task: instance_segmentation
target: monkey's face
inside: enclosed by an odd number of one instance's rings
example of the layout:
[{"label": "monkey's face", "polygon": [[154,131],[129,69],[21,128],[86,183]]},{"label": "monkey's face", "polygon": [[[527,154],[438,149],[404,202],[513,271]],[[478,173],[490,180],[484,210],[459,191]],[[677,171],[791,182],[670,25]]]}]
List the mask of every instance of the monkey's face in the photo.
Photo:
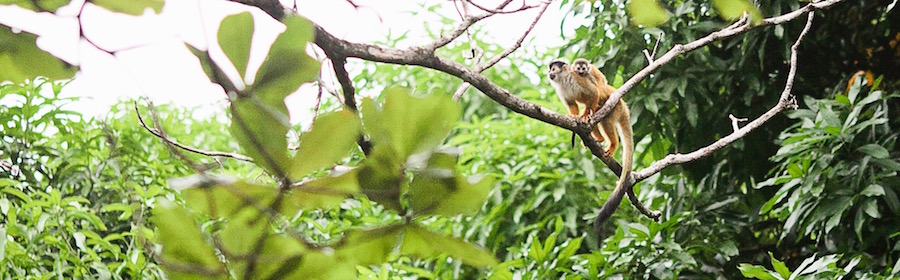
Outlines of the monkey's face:
[{"label": "monkey's face", "polygon": [[548,73],[548,77],[549,77],[551,81],[556,81],[557,77],[559,77],[559,74],[568,70],[568,64],[562,61],[558,60],[555,60],[550,63]]},{"label": "monkey's face", "polygon": [[586,76],[590,75],[590,69],[591,69],[587,61],[583,60],[580,60],[572,63],[574,64],[572,64],[573,71],[582,76]]}]

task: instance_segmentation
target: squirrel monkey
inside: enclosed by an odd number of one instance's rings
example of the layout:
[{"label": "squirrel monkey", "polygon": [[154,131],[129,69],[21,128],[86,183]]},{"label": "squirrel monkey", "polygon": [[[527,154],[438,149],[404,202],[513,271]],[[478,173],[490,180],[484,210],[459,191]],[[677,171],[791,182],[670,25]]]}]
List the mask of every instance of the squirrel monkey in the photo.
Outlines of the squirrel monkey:
[{"label": "squirrel monkey", "polygon": [[[569,107],[570,114],[576,115],[578,109],[576,102],[586,105],[585,111],[581,116],[582,120],[589,118],[590,114],[604,104],[615,90],[608,82],[602,72],[586,60],[580,58],[573,61],[571,67],[562,61],[558,60],[551,62],[548,75],[561,100]],[[594,223],[594,229],[598,231],[601,226],[612,214],[621,202],[626,191],[624,185],[632,170],[634,149],[633,132],[630,123],[630,112],[625,102],[620,99],[610,114],[600,121],[602,132],[600,136],[595,135],[597,128],[592,131],[592,136],[600,142],[606,139],[610,140],[608,147],[604,152],[606,156],[612,157],[619,144],[617,128],[621,134],[623,147],[622,170],[616,187],[601,209]]]}]

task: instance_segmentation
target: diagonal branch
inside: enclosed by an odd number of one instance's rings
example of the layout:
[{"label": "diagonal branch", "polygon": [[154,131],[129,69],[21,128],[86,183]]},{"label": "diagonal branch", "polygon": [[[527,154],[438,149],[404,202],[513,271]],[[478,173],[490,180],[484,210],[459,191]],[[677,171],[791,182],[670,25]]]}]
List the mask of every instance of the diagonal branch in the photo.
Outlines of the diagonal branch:
[{"label": "diagonal branch", "polygon": [[248,162],[254,162],[251,158],[241,154],[212,151],[208,151],[188,146],[168,137],[159,130],[149,127],[145,122],[139,110],[136,102],[134,102],[134,107],[140,124],[144,129],[165,142],[171,145],[186,151],[210,157],[225,157]]},{"label": "diagonal branch", "polygon": [[662,159],[655,162],[649,167],[635,173],[634,177],[640,181],[660,171],[667,166],[688,162],[710,155],[714,151],[726,146],[743,137],[766,122],[777,114],[787,109],[796,107],[796,99],[791,93],[793,87],[798,61],[798,49],[799,45],[809,30],[812,24],[814,16],[814,11],[809,11],[806,25],[791,48],[790,63],[790,68],[785,86],[780,96],[779,101],[775,106],[756,119],[739,129],[711,144],[688,154],[671,154]]},{"label": "diagonal branch", "polygon": [[758,23],[754,24],[746,14],[743,18],[735,23],[721,30],[712,33],[702,38],[683,45],[679,44],[676,45],[662,56],[633,76],[614,92],[609,98],[602,108],[593,114],[590,119],[590,123],[595,125],[610,112],[621,97],[657,69],[666,64],[675,58],[683,54],[704,46],[712,42],[742,34],[754,28],[779,24],[793,20],[805,13],[811,12],[817,9],[821,9],[829,7],[844,0],[826,0],[818,2],[811,3],[797,10],[778,16],[764,19]]}]

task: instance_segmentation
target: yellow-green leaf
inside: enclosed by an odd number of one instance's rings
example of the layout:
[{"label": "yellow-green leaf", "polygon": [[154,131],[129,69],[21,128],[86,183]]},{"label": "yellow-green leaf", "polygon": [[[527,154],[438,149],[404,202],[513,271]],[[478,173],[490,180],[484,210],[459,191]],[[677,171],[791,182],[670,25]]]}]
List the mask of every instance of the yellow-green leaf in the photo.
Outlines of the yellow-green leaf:
[{"label": "yellow-green leaf", "polygon": [[256,77],[253,88],[267,93],[267,99],[280,100],[297,90],[302,83],[313,81],[318,74],[321,64],[307,54],[305,47],[313,38],[313,26],[307,19],[297,16],[289,16],[282,20],[287,29],[284,33],[280,34],[272,46]]},{"label": "yellow-green leaf", "polygon": [[69,0],[43,0],[39,1],[23,0],[0,0],[0,5],[8,5],[10,4],[34,11],[40,11],[55,12],[59,8],[69,3]]},{"label": "yellow-green leaf", "polygon": [[350,151],[355,145],[360,129],[360,122],[356,114],[348,110],[342,110],[317,117],[309,132],[304,133],[301,137],[299,148],[293,159],[291,173],[291,179],[298,179],[312,171],[330,167],[338,161],[348,156]]},{"label": "yellow-green leaf", "polygon": [[50,54],[40,49],[36,45],[37,36],[23,32],[16,34],[12,32],[10,28],[4,26],[0,26],[0,70],[0,82],[5,81],[10,81],[14,83],[20,83],[27,79],[33,79],[38,76],[43,76],[53,80],[71,78],[75,72],[75,68]]},{"label": "yellow-green leaf", "polygon": [[287,151],[287,141],[286,136],[289,126],[289,120],[284,103],[276,104],[267,104],[255,97],[232,99],[231,106],[232,119],[230,130],[240,146],[258,164],[275,176],[288,176],[289,161]]},{"label": "yellow-green leaf", "polygon": [[630,0],[626,7],[628,13],[632,20],[633,24],[644,27],[655,27],[667,21],[669,17],[668,13],[662,8],[656,0]]},{"label": "yellow-green leaf", "polygon": [[158,14],[160,13],[165,2],[164,0],[91,0],[91,2],[110,11],[123,13],[133,15],[142,15],[148,7]]},{"label": "yellow-green leaf", "polygon": [[156,204],[158,205],[153,209],[152,222],[157,227],[156,234],[157,241],[162,245],[161,257],[168,263],[180,267],[194,267],[198,271],[208,272],[212,275],[203,276],[181,271],[164,265],[170,277],[204,279],[222,278],[227,276],[227,272],[217,258],[213,249],[205,240],[197,225],[183,207],[173,205],[170,201],[164,201]]},{"label": "yellow-green leaf", "polygon": [[466,264],[477,267],[484,267],[496,265],[497,261],[491,253],[483,249],[459,239],[435,233],[416,225],[406,226],[400,253],[408,254],[422,258],[435,258],[443,255],[447,255]]},{"label": "yellow-green leaf", "polygon": [[254,30],[254,21],[252,15],[248,12],[244,12],[237,14],[228,16],[222,20],[217,35],[218,42],[223,51],[239,73],[242,80],[244,80],[248,62],[252,37]]},{"label": "yellow-green leaf", "polygon": [[339,206],[341,202],[351,195],[359,193],[359,184],[357,179],[358,169],[355,169],[342,174],[332,175],[315,179],[296,187],[288,194],[287,199],[303,209],[310,209],[333,208]]},{"label": "yellow-green leaf", "polygon": [[745,0],[713,0],[713,7],[723,19],[733,21],[742,17],[744,12],[748,13],[752,18],[752,22],[759,22],[762,18],[761,14],[757,8],[750,2]]}]

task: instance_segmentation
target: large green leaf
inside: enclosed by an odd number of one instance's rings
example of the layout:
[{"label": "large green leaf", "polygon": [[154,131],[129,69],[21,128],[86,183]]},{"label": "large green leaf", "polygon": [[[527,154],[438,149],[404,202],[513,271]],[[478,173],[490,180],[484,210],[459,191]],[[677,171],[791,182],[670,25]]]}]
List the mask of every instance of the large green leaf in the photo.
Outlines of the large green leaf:
[{"label": "large green leaf", "polygon": [[656,0],[630,0],[627,5],[627,11],[632,20],[635,25],[639,25],[645,27],[655,27],[667,21],[669,17],[667,13],[659,4]]},{"label": "large green leaf", "polygon": [[[0,0],[0,5],[6,5],[10,4],[34,11],[40,11],[55,12],[59,8],[69,3],[69,0],[43,0],[39,1],[23,0]],[[0,39],[0,43],[4,40]]]},{"label": "large green leaf", "polygon": [[206,243],[198,227],[183,207],[173,205],[168,201],[157,203],[157,205],[153,210],[152,223],[157,226],[156,235],[158,241],[162,246],[162,252],[161,257],[174,266],[183,267],[190,267],[209,274],[204,276],[184,274],[176,269],[167,269],[171,277],[205,279],[209,279],[213,276],[220,278],[227,276],[227,272],[218,260],[212,247]]},{"label": "large green leaf", "polygon": [[[278,191],[276,187],[248,183],[241,181],[236,181],[232,183],[221,183],[214,186],[192,188],[182,191],[187,205],[191,208],[214,218],[229,218],[235,216],[243,209],[249,207],[260,207],[262,206],[269,207],[274,200]],[[291,207],[291,203],[283,203],[280,208],[286,213],[296,213],[298,207]]]},{"label": "large green leaf", "polygon": [[345,199],[350,196],[359,192],[360,188],[357,178],[359,168],[341,174],[331,175],[306,182],[294,188],[287,196],[287,200],[292,202],[301,208],[307,209],[335,208]]},{"label": "large green leaf", "polygon": [[289,128],[289,119],[286,108],[283,102],[276,104],[268,104],[255,97],[245,97],[232,100],[231,105],[232,120],[230,130],[232,134],[247,154],[253,158],[256,163],[263,167],[272,174],[278,176],[287,176],[290,161],[287,152],[287,143],[286,134]]},{"label": "large green leaf", "polygon": [[713,6],[720,15],[723,18],[727,20],[735,20],[740,18],[744,12],[748,13],[752,18],[752,22],[759,22],[762,18],[761,14],[757,8],[752,3],[745,0],[713,0]]},{"label": "large green leaf", "polygon": [[301,84],[315,80],[320,68],[320,63],[308,55],[305,47],[313,38],[313,26],[307,19],[296,16],[288,16],[282,20],[286,27],[286,31],[279,36],[273,44],[257,75],[252,89],[265,93],[267,102],[274,102],[271,100],[282,100],[289,94],[297,90]]},{"label": "large green leaf", "polygon": [[399,225],[393,225],[385,227],[367,230],[352,231],[346,234],[341,243],[342,244],[337,250],[336,255],[344,259],[353,260],[355,264],[363,265],[380,264],[386,262],[398,241],[398,235],[403,226]]},{"label": "large green leaf", "polygon": [[417,152],[436,147],[447,136],[459,117],[459,111],[456,103],[446,96],[440,95],[431,95],[420,97],[411,96],[405,89],[394,88],[385,91],[386,99],[380,110],[370,101],[363,101],[363,120],[365,128],[376,144],[386,144],[392,146],[400,158],[405,158]]},{"label": "large green leaf", "polygon": [[371,200],[382,204],[385,208],[393,210],[401,210],[400,197],[404,182],[401,176],[401,164],[395,153],[389,150],[391,148],[383,145],[376,145],[364,163],[359,169],[357,178],[361,191]]},{"label": "large green leaf", "polygon": [[343,110],[317,117],[310,131],[302,135],[299,148],[293,159],[291,171],[291,179],[297,179],[315,170],[329,167],[339,160],[348,156],[348,152],[355,146],[356,140],[359,135],[360,125],[359,118],[352,112],[348,110]]},{"label": "large green leaf", "polygon": [[484,267],[496,265],[497,261],[491,253],[483,249],[459,239],[438,234],[416,225],[406,226],[400,253],[408,254],[422,258],[436,258],[445,254],[466,264],[478,267]]},{"label": "large green leaf", "polygon": [[40,49],[36,45],[36,35],[25,33],[14,34],[9,27],[0,26],[0,82],[5,81],[10,81],[14,83],[20,83],[27,79],[32,79],[38,76],[43,76],[52,80],[72,78],[76,69],[50,54]]},{"label": "large green leaf", "polygon": [[160,13],[166,0],[91,0],[91,2],[110,11],[124,13],[132,15],[142,15],[147,8],[151,8],[156,14]]},{"label": "large green leaf", "polygon": [[409,188],[409,205],[417,215],[426,214],[454,215],[475,213],[481,208],[485,198],[493,186],[495,180],[488,178],[484,178],[471,182],[455,171],[457,160],[455,156],[444,153],[435,153],[429,160],[428,166],[421,171],[416,172]]},{"label": "large green leaf", "polygon": [[236,68],[240,75],[241,80],[245,79],[250,50],[251,42],[254,31],[254,23],[253,16],[248,12],[245,12],[228,16],[222,20],[217,35],[218,42],[225,54]]}]

